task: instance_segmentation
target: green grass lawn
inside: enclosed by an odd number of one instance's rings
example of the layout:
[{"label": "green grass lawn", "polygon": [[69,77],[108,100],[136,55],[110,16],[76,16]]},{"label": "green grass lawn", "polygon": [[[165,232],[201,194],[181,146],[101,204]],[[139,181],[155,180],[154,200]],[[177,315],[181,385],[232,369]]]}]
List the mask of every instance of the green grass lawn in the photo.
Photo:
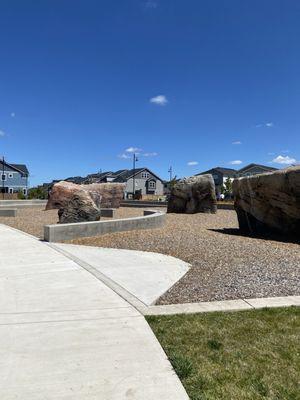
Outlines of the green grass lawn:
[{"label": "green grass lawn", "polygon": [[260,399],[277,400],[300,400],[300,307],[290,308],[282,308],[220,313],[213,313],[167,316],[148,316],[147,320],[168,356],[174,368],[192,400],[209,400],[213,399],[232,400],[256,400]]}]

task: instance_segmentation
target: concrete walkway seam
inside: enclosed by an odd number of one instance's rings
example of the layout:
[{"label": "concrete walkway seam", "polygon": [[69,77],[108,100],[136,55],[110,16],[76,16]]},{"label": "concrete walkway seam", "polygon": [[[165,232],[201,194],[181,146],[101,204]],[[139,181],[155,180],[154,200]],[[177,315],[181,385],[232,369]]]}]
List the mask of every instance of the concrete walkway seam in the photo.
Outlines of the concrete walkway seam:
[{"label": "concrete walkway seam", "polygon": [[54,244],[45,241],[45,244],[66,257],[73,261],[81,267],[90,273],[107,286],[127,302],[143,315],[146,313],[147,305],[124,288],[96,269],[92,266],[86,262],[76,257],[65,250],[59,248]]}]

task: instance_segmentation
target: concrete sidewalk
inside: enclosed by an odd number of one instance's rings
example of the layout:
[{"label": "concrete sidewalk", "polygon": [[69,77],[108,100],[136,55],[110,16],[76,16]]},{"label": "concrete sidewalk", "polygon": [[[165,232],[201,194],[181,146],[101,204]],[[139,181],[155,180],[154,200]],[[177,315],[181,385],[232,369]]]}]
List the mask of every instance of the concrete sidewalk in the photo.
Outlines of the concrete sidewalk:
[{"label": "concrete sidewalk", "polygon": [[187,395],[150,328],[141,314],[127,302],[79,265],[47,245],[30,236],[0,224],[0,400],[57,400],[64,399],[75,400],[147,399],[171,400],[188,399]]},{"label": "concrete sidewalk", "polygon": [[50,246],[58,249],[71,258],[78,262],[82,261],[86,263],[91,267],[102,274],[134,296],[144,304],[148,306],[152,304],[180,279],[188,272],[190,266],[185,262],[177,258],[157,253],[132,250],[105,248],[78,245],[55,243]]}]

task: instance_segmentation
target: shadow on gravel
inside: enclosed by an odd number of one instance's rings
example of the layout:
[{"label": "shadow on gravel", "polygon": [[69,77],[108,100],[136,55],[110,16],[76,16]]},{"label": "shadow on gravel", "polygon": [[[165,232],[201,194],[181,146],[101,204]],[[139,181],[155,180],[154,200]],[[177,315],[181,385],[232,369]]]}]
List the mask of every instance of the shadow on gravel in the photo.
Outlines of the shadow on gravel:
[{"label": "shadow on gravel", "polygon": [[257,239],[266,240],[276,241],[286,243],[300,244],[300,238],[297,238],[289,236],[283,236],[278,234],[272,233],[256,234],[250,235],[242,233],[238,228],[228,228],[218,229],[208,228],[209,231],[213,231],[219,233],[225,234],[226,235],[230,235]]}]

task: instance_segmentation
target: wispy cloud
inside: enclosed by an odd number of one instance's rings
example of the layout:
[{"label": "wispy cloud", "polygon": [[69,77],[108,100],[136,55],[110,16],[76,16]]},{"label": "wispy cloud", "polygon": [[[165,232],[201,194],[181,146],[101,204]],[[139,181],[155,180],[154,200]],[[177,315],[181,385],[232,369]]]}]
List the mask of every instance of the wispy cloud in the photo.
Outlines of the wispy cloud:
[{"label": "wispy cloud", "polygon": [[128,153],[140,153],[138,152],[142,151],[142,149],[135,147],[130,147],[126,149],[125,152]]},{"label": "wispy cloud", "polygon": [[264,123],[258,124],[255,126],[256,128],[267,127],[269,128],[274,127],[274,123],[272,122],[266,122],[268,123]]},{"label": "wispy cloud", "polygon": [[149,0],[144,3],[145,8],[152,9],[153,9],[157,8],[158,4],[157,2],[152,0]]},{"label": "wispy cloud", "polygon": [[6,135],[4,131],[0,130],[0,137],[4,137]]},{"label": "wispy cloud", "polygon": [[131,157],[129,154],[123,153],[117,156],[120,158],[123,159],[130,159]]},{"label": "wispy cloud", "polygon": [[278,156],[271,161],[274,163],[288,165],[294,164],[297,163],[297,160],[294,158],[288,156],[284,156],[280,155]]},{"label": "wispy cloud", "polygon": [[158,156],[158,153],[156,152],[150,152],[146,153],[141,154],[145,157],[153,157]]},{"label": "wispy cloud", "polygon": [[157,95],[157,96],[150,98],[150,103],[157,104],[155,105],[165,106],[168,102],[168,101],[165,95]]},{"label": "wispy cloud", "polygon": [[11,112],[10,116],[13,118],[15,117],[15,112]]},{"label": "wispy cloud", "polygon": [[241,160],[232,160],[234,161],[230,161],[229,164],[234,165],[239,165],[243,163]]},{"label": "wispy cloud", "polygon": [[199,164],[197,161],[190,161],[186,164],[189,166],[195,166]]},{"label": "wispy cloud", "polygon": [[235,145],[240,145],[243,143],[241,141],[237,140],[238,141],[233,141],[232,144]]}]

